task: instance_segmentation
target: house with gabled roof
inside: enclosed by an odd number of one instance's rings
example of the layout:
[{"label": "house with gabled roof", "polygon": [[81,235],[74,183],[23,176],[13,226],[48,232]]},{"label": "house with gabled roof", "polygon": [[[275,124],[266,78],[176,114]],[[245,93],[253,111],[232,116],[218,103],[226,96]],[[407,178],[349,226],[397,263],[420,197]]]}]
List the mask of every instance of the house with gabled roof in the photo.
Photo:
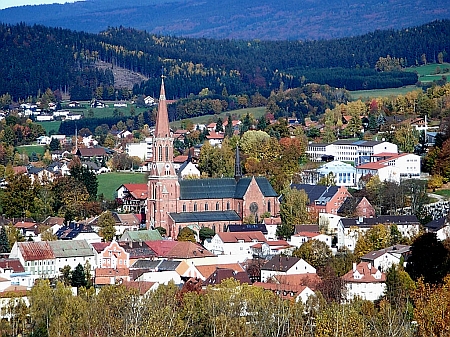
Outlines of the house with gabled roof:
[{"label": "house with gabled roof", "polygon": [[205,247],[213,253],[219,255],[239,255],[245,258],[251,258],[253,253],[252,246],[258,243],[266,242],[266,239],[261,231],[252,231],[250,232],[221,232],[216,234],[209,242],[205,240]]},{"label": "house with gabled roof", "polygon": [[424,225],[424,227],[427,232],[436,233],[437,238],[442,241],[450,237],[450,227],[448,222],[447,217],[444,216],[433,220]]},{"label": "house with gabled roof", "polygon": [[306,286],[275,283],[255,282],[252,286],[260,287],[266,290],[270,290],[283,299],[292,301],[297,302],[301,301],[302,303],[306,303],[309,297],[315,295],[313,290]]},{"label": "house with gabled roof", "polygon": [[219,284],[223,281],[227,279],[231,278],[237,281],[241,284],[251,284],[251,281],[248,275],[245,271],[237,272],[232,269],[228,268],[217,268],[207,279],[203,281],[203,287],[210,286],[214,286]]},{"label": "house with gabled roof", "polygon": [[309,203],[307,206],[307,210],[311,212],[322,213],[328,213],[337,215],[337,211],[344,202],[346,198],[351,196],[346,187],[344,186],[326,186],[322,185],[300,184],[291,184],[291,188],[294,188],[298,190],[304,190],[308,197]]},{"label": "house with gabled roof", "polygon": [[199,271],[201,275],[199,278],[203,280],[206,280],[215,270],[219,268],[224,269],[229,269],[237,273],[241,272],[245,272],[245,271],[241,264],[237,263],[224,263],[222,264],[217,264],[201,265],[197,265],[196,267],[198,271]]},{"label": "house with gabled roof", "polygon": [[59,275],[59,269],[56,268],[56,258],[54,253],[48,242],[44,241],[45,242],[16,242],[11,249],[10,258],[18,259],[32,279],[43,278],[53,278]]},{"label": "house with gabled roof", "polygon": [[123,281],[121,284],[125,287],[129,289],[133,289],[138,291],[140,296],[145,296],[150,293],[148,292],[154,291],[158,288],[159,284],[155,282],[139,281],[129,280],[131,281]]},{"label": "house with gabled roof", "polygon": [[144,242],[145,241],[157,241],[162,240],[162,237],[159,231],[154,229],[149,229],[147,230],[133,230],[125,231],[121,237],[119,241]]},{"label": "house with gabled roof", "polygon": [[129,268],[121,268],[117,269],[109,268],[96,268],[94,275],[94,284],[96,287],[108,285],[123,284],[121,283],[130,281]]},{"label": "house with gabled roof", "polygon": [[344,202],[340,207],[337,212],[338,215],[344,217],[371,217],[375,216],[375,209],[367,199],[366,197],[347,197]]},{"label": "house with gabled roof", "polygon": [[85,240],[90,243],[101,242],[102,238],[94,230],[91,225],[81,222],[77,222],[73,221],[66,224],[62,225],[55,233],[59,240]]},{"label": "house with gabled roof", "polygon": [[278,275],[312,274],[316,274],[316,269],[309,264],[304,260],[296,257],[290,256],[284,256],[278,255],[273,257],[268,261],[261,267],[261,281],[265,282],[272,277]]},{"label": "house with gabled roof", "polygon": [[156,256],[156,254],[152,248],[147,245],[145,241],[118,241],[119,246],[122,247],[129,256],[130,265],[134,263],[137,259],[154,259]]},{"label": "house with gabled roof", "polygon": [[98,160],[102,159],[106,159],[107,155],[108,156],[106,151],[105,148],[101,147],[95,147],[91,148],[78,148],[75,154],[79,156],[82,159],[89,160],[95,158],[99,159]]},{"label": "house with gabled roof", "polygon": [[292,235],[289,241],[290,244],[298,248],[299,247],[305,243],[312,240],[315,240],[323,242],[331,249],[333,242],[333,237],[330,235],[325,234],[318,232],[313,232],[303,231],[305,232],[300,232],[296,234]]},{"label": "house with gabled roof", "polygon": [[386,275],[368,262],[361,262],[358,264],[354,263],[352,269],[342,277],[345,285],[345,292],[346,300],[350,301],[357,297],[363,300],[376,301],[384,294],[386,286]]},{"label": "house with gabled roof", "polygon": [[104,242],[92,243],[91,245],[93,249],[97,267],[100,268],[110,268],[114,269],[121,268],[128,268],[130,264],[130,254],[126,251],[124,247],[120,246],[115,240],[111,242]]},{"label": "house with gabled roof", "polygon": [[387,272],[390,267],[395,264],[400,264],[403,259],[405,266],[407,260],[410,255],[410,246],[397,244],[386,248],[375,251],[372,251],[364,255],[360,258],[361,262],[368,262],[374,267],[380,270],[380,271]]}]

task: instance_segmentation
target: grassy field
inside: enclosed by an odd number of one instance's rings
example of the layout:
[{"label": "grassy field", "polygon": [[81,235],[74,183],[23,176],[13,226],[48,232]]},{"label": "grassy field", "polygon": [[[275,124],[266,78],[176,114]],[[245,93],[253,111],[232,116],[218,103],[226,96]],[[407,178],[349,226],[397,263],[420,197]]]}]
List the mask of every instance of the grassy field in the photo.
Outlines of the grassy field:
[{"label": "grassy field", "polygon": [[[443,75],[450,77],[450,72],[443,73],[445,69],[450,69],[450,63],[444,63],[442,64],[429,64],[417,67],[413,67],[405,68],[404,71],[412,72],[416,72],[419,77],[419,81],[424,82],[431,82],[435,80],[440,80]],[[403,95],[411,91],[419,89],[416,86],[412,85],[398,88],[378,89],[370,90],[366,90],[350,91],[351,98],[355,100],[360,99],[364,100],[369,98],[386,97],[392,96]],[[440,67],[441,73],[435,75],[437,67]]]},{"label": "grassy field", "polygon": [[[406,68],[405,71],[415,72],[418,74],[420,82],[432,82],[433,80],[437,80],[441,79],[443,75],[448,76],[450,75],[448,71],[444,73],[444,69],[450,69],[450,63],[444,63],[442,64],[429,64],[417,67],[414,67]],[[439,68],[441,72],[437,75],[436,72],[437,68]]]},{"label": "grassy field", "polygon": [[147,183],[147,175],[143,173],[133,173],[113,172],[109,173],[101,174],[97,176],[98,180],[98,194],[103,194],[105,199],[110,200],[114,200],[116,191],[122,184],[129,183]]},{"label": "grassy field", "polygon": [[26,153],[29,157],[33,152],[39,155],[43,155],[45,152],[45,146],[39,145],[23,145],[25,146],[20,146],[16,148],[19,153],[21,154]]},{"label": "grassy field", "polygon": [[49,135],[51,131],[52,134],[58,134],[59,129],[61,122],[62,121],[47,121],[45,122],[37,122],[37,124],[40,124],[45,130],[47,135]]},{"label": "grassy field", "polygon": [[355,100],[359,99],[364,100],[368,98],[387,97],[392,96],[403,95],[409,92],[420,89],[412,84],[411,86],[408,86],[397,88],[380,89],[366,90],[350,91],[351,98]]},{"label": "grassy field", "polygon": [[[189,118],[190,121],[195,124],[208,124],[216,121],[219,115],[224,120],[228,115],[235,116],[235,118],[239,119],[244,116],[248,113],[252,115],[255,118],[259,118],[265,114],[265,107],[258,107],[256,108],[251,108],[235,110],[223,112],[217,115],[206,115],[197,117]],[[180,128],[181,124],[181,120],[170,123],[171,127],[175,129]]]}]

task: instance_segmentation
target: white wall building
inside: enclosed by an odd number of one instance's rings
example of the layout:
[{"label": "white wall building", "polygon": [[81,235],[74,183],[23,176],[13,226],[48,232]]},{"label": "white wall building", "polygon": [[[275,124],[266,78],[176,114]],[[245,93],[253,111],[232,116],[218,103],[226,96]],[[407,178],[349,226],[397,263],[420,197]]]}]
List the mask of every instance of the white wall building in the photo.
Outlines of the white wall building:
[{"label": "white wall building", "polygon": [[381,181],[391,181],[399,183],[401,180],[408,179],[419,179],[421,174],[421,165],[420,156],[408,153],[401,153],[403,154],[388,155],[376,158],[380,160],[360,165],[356,167],[356,179],[358,182],[361,177],[369,174],[372,175],[377,175]]},{"label": "white wall building", "polygon": [[342,277],[344,281],[346,290],[346,300],[350,301],[357,297],[358,297],[364,300],[375,301],[379,299],[384,293],[386,286],[385,282],[386,280],[386,275],[369,263],[365,262],[361,262],[357,266],[354,262],[353,269]]},{"label": "white wall building", "polygon": [[262,243],[267,241],[262,232],[256,231],[253,232],[224,232],[218,233],[212,238],[210,242],[206,241],[204,245],[207,250],[216,255],[239,255],[244,257],[251,258],[253,250],[250,248],[257,243]]},{"label": "white wall building", "polygon": [[316,274],[316,269],[309,264],[304,260],[296,257],[288,256],[284,256],[276,255],[263,266],[261,268],[261,282],[266,282],[270,278],[275,275],[288,275],[311,274]]},{"label": "white wall building", "polygon": [[321,161],[323,156],[333,156],[335,160],[339,161],[354,162],[361,156],[370,156],[385,152],[386,153],[398,153],[398,148],[395,144],[383,141],[368,141],[360,140],[356,141],[352,140],[339,140],[329,144],[316,144],[312,143],[308,145],[306,153],[307,153],[312,161]]}]

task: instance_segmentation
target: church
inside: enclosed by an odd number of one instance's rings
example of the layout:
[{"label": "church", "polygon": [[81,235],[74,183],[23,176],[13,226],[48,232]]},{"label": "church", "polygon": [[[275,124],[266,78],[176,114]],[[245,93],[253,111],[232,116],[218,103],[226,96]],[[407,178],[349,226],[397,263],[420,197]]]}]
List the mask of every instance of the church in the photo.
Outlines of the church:
[{"label": "church", "polygon": [[148,228],[162,227],[166,229],[166,235],[175,239],[182,228],[188,227],[197,232],[203,227],[208,227],[217,232],[223,232],[229,224],[242,224],[245,218],[251,216],[259,220],[263,214],[276,218],[279,214],[279,196],[265,177],[243,177],[239,157],[239,150],[236,148],[235,169],[235,178],[181,179],[175,171],[173,160],[173,137],[170,129],[164,83],[164,78],[162,80],[152,147],[153,154],[150,166],[148,182],[148,192],[146,224]]}]

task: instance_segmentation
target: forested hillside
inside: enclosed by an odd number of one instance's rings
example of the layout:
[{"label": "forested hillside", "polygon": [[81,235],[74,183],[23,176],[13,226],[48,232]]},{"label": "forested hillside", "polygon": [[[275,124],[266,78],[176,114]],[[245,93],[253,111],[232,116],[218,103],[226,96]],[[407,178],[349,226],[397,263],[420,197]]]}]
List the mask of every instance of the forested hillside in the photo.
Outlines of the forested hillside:
[{"label": "forested hillside", "polygon": [[339,38],[359,35],[381,29],[401,29],[422,24],[436,20],[450,18],[450,10],[448,1],[434,1],[418,0],[412,1],[396,0],[384,1],[362,0],[292,0],[288,1],[266,0],[242,0],[238,2],[234,0],[120,0],[89,0],[72,3],[35,6],[25,6],[0,10],[0,22],[15,24],[21,22],[97,33],[113,26],[130,27],[156,34],[162,35],[224,39],[300,40],[313,40]]},{"label": "forested hillside", "polygon": [[[2,52],[2,61],[0,65],[0,94],[10,93],[16,101],[38,96],[48,88],[52,90],[67,90],[74,100],[92,99],[100,87],[105,99],[119,99],[128,94],[114,88],[113,69],[97,69],[94,62],[101,60],[147,75],[150,80],[134,88],[133,94],[155,95],[158,91],[162,72],[167,77],[166,88],[170,98],[183,98],[207,88],[209,93],[223,94],[224,90],[230,95],[259,93],[265,97],[282,85],[284,89],[298,87],[308,83],[328,84],[334,87],[353,89],[364,89],[396,87],[417,82],[417,74],[398,71],[403,67],[435,61],[439,58],[446,62],[450,59],[446,51],[450,49],[450,20],[445,20],[399,31],[378,31],[358,37],[305,42],[293,41],[256,41],[199,39],[159,36],[131,29],[111,28],[99,35],[41,26],[13,25],[0,24],[0,48]],[[399,69],[375,69],[376,62],[390,55],[398,61]]]}]

